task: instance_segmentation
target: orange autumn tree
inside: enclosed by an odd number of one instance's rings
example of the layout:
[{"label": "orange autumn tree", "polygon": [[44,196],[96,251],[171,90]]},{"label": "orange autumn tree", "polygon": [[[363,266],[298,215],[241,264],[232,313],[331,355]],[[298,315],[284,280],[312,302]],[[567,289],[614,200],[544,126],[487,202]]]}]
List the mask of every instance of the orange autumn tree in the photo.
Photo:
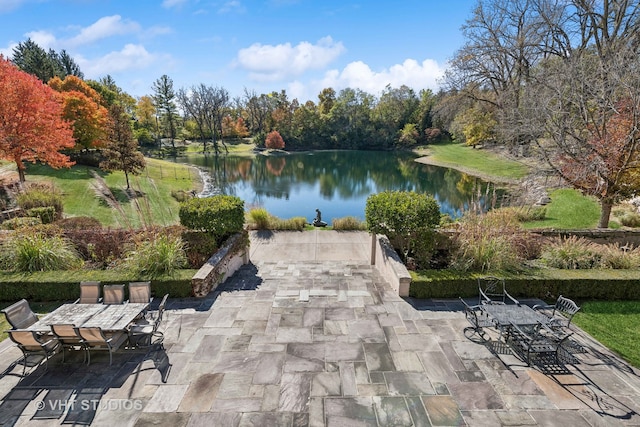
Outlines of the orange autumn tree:
[{"label": "orange autumn tree", "polygon": [[285,143],[282,137],[277,130],[272,131],[266,136],[265,143],[266,148],[273,149],[282,149],[285,147]]},{"label": "orange autumn tree", "polygon": [[14,65],[0,55],[0,158],[15,162],[21,183],[25,181],[25,162],[43,162],[55,168],[69,167],[73,164],[67,156],[58,151],[74,146],[73,132],[69,123],[62,119],[63,106],[55,92],[36,77],[20,70]]},{"label": "orange autumn tree", "polygon": [[103,100],[98,93],[81,79],[75,76],[69,75],[63,80],[56,76],[48,82],[49,86],[60,93],[64,103],[64,118],[73,123],[73,134],[78,148],[85,151],[94,148],[101,148],[106,142],[106,137],[109,120],[109,112],[103,105]]}]

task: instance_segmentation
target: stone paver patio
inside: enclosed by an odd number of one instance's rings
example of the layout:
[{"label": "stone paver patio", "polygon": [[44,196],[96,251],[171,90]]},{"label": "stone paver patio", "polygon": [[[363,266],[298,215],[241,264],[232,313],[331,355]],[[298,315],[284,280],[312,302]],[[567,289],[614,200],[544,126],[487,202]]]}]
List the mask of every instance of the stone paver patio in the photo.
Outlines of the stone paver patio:
[{"label": "stone paver patio", "polygon": [[170,300],[166,313],[164,349],[147,353],[127,350],[115,354],[113,366],[108,367],[108,354],[92,356],[92,365],[83,367],[80,356],[63,366],[56,355],[45,373],[42,367],[20,379],[22,367],[11,365],[21,354],[7,339],[0,346],[0,425],[49,425],[82,424],[117,426],[169,425],[174,426],[497,426],[640,426],[640,378],[637,372],[577,329],[575,336],[584,351],[576,356],[578,363],[552,367],[546,372],[526,366],[500,346],[479,344],[464,337],[463,330],[468,325],[457,301],[428,301],[399,298],[368,262],[365,248],[362,258],[339,255],[341,260],[304,260],[274,261],[278,250],[267,251],[265,239],[251,247],[266,253],[236,273],[224,285],[204,299]]}]

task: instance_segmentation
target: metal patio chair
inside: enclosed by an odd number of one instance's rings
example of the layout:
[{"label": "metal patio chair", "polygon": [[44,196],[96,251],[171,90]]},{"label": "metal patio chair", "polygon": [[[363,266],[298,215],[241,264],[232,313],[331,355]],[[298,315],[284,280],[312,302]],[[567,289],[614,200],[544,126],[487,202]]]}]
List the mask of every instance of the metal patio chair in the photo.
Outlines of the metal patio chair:
[{"label": "metal patio chair", "polygon": [[76,303],[85,304],[95,304],[100,302],[100,281],[81,281],[80,284],[80,298],[74,302]]},{"label": "metal patio chair", "polygon": [[105,285],[103,289],[103,295],[104,293],[103,302],[105,304],[123,304],[125,295],[125,284],[115,284],[113,285]]},{"label": "metal patio chair", "polygon": [[109,365],[112,365],[112,354],[120,347],[127,337],[126,333],[120,331],[107,338],[100,327],[76,327],[75,330],[77,335],[85,347],[87,356],[87,365],[89,365],[91,360],[91,351],[94,350],[109,351]]},{"label": "metal patio chair", "polygon": [[7,320],[13,329],[25,329],[37,322],[38,318],[37,314],[32,311],[26,299],[21,299],[21,300],[11,305],[0,311],[5,314]]},{"label": "metal patio chair", "polygon": [[479,294],[479,304],[506,304],[508,303],[519,304],[519,301],[510,295],[506,290],[504,279],[492,276],[486,276],[477,278]]},{"label": "metal patio chair", "polygon": [[536,305],[532,308],[540,312],[549,318],[549,325],[551,328],[558,329],[564,328],[568,329],[574,316],[581,308],[572,300],[561,295],[557,299],[555,305]]},{"label": "metal patio chair", "polygon": [[69,349],[72,350],[78,348],[83,350],[83,362],[86,362],[87,351],[82,340],[77,334],[75,330],[75,325],[71,324],[51,324],[51,330],[53,334],[58,340],[62,348],[62,364],[65,360],[65,349]]},{"label": "metal patio chair", "polygon": [[[45,369],[48,369],[48,359],[59,349],[60,344],[56,338],[41,337],[34,331],[13,329],[8,331],[9,337],[18,347],[22,351],[23,355],[22,364],[23,362],[23,371],[22,376],[24,377],[26,373],[26,369],[29,363],[29,356],[36,355],[40,355],[44,356],[45,365]],[[43,362],[41,360],[33,366],[38,366]]]},{"label": "metal patio chair", "polygon": [[158,309],[154,314],[153,322],[149,322],[145,319],[143,322],[132,325],[129,330],[129,342],[132,347],[149,347],[155,344],[161,344],[164,339],[164,334],[158,330],[163,319],[163,315],[169,294],[165,294],[161,302]]},{"label": "metal patio chair", "polygon": [[[488,327],[496,327],[495,322],[490,318],[488,314],[480,309],[480,306],[470,306],[465,300],[460,297],[459,299],[463,303],[466,320],[472,325],[463,330],[465,337],[471,340],[473,336],[477,334],[482,341],[489,341],[483,328]],[[469,332],[474,332],[470,334]]]},{"label": "metal patio chair", "polygon": [[145,282],[131,282],[128,284],[129,296],[129,303],[150,303],[153,299],[151,296],[151,284],[150,280]]}]

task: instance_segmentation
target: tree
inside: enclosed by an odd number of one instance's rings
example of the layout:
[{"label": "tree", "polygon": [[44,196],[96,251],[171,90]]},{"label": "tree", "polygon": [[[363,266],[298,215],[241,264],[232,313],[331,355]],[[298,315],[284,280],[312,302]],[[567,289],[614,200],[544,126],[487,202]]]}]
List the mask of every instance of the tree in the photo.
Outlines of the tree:
[{"label": "tree", "polygon": [[133,135],[130,124],[130,116],[120,104],[114,103],[109,110],[111,118],[107,138],[108,142],[102,152],[105,160],[100,163],[100,168],[109,171],[124,171],[128,191],[130,189],[129,174],[138,175],[144,170],[145,164],[144,156],[138,149],[138,144]]},{"label": "tree", "polygon": [[102,104],[102,99],[100,95],[86,83],[76,76],[67,76],[62,81],[59,77],[55,77],[49,82],[49,86],[59,92],[63,100],[64,110],[63,117],[72,123],[77,146],[86,151],[92,148],[99,148],[104,144],[108,122],[109,112]]},{"label": "tree", "polygon": [[177,107],[175,103],[175,99],[176,97],[173,86],[173,81],[168,75],[162,75],[159,79],[154,82],[152,87],[154,91],[153,101],[157,112],[160,116],[160,121],[164,124],[170,138],[172,146],[175,150],[175,139],[177,132],[176,123]]},{"label": "tree", "polygon": [[56,77],[64,78],[68,75],[73,75],[82,79],[84,77],[78,65],[68,53],[64,49],[58,54],[54,50],[50,49],[48,53],[36,43],[29,39],[18,44],[13,50],[13,62],[22,70],[39,78],[42,82],[47,83],[51,78]]},{"label": "tree", "polygon": [[25,161],[32,162],[38,161],[48,164],[54,168],[69,167],[73,164],[68,157],[58,151],[63,149],[73,147],[74,143],[73,134],[70,124],[62,119],[63,106],[53,90],[31,75],[20,70],[0,55],[0,116],[0,158],[15,162],[17,167],[20,181],[25,182]]},{"label": "tree", "polygon": [[266,138],[265,142],[265,146],[270,149],[284,149],[285,145],[285,143],[283,139],[278,131],[274,130],[269,133]]}]

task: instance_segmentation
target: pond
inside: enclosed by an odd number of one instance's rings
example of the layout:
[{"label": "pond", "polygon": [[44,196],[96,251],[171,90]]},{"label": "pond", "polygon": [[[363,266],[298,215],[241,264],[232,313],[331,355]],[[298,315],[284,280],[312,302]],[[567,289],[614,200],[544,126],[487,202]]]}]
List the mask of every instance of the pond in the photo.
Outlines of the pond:
[{"label": "pond", "polygon": [[372,194],[387,190],[413,191],[432,195],[439,203],[441,212],[457,218],[472,207],[485,210],[502,197],[505,192],[482,180],[452,169],[421,164],[415,161],[417,155],[406,152],[334,151],[321,151],[268,156],[260,154],[253,157],[228,155],[217,157],[210,155],[189,155],[177,158],[173,161],[194,165],[201,170],[205,179],[205,186],[201,196],[217,194],[236,195],[245,201],[245,208],[263,207],[271,214],[283,219],[298,216],[306,217],[310,223],[316,215],[315,209],[320,209],[323,220],[331,223],[331,219],[352,216],[364,220],[366,200]]}]

